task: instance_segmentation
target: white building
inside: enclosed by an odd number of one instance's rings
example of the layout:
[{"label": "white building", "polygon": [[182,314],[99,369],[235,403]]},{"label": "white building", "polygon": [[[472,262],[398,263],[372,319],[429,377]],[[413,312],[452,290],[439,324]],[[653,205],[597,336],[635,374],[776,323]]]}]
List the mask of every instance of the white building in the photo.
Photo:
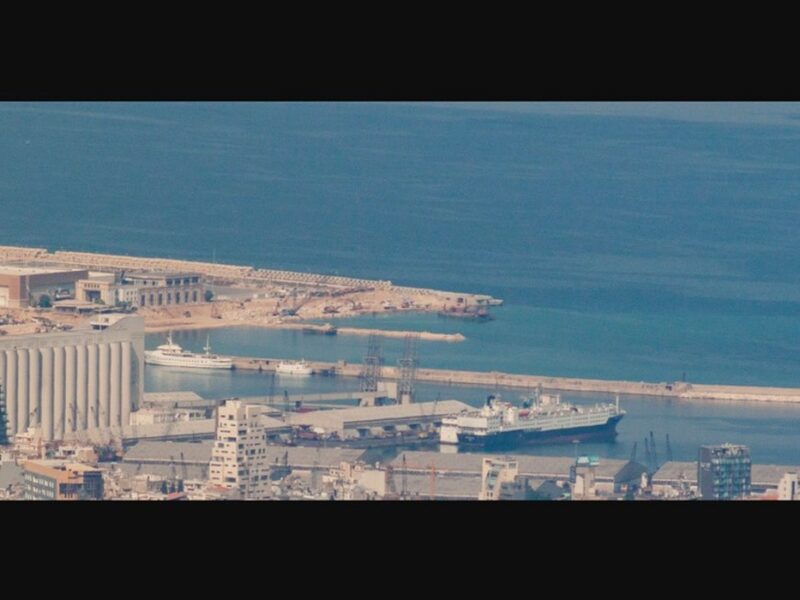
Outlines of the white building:
[{"label": "white building", "polygon": [[499,499],[501,487],[503,482],[513,483],[516,477],[519,473],[519,465],[516,460],[492,458],[486,458],[482,459],[481,488],[478,498],[480,500],[495,500]]},{"label": "white building", "polygon": [[143,393],[144,321],[142,317],[117,315],[108,318],[94,329],[1,337],[0,342],[0,377],[6,396],[7,430],[9,438],[32,427],[41,427],[43,441],[61,440],[68,433],[129,424],[131,411],[137,410]]},{"label": "white building", "polygon": [[205,410],[185,408],[154,408],[146,407],[132,413],[130,417],[130,424],[134,426],[183,422],[201,420],[206,419]]},{"label": "white building", "polygon": [[778,486],[778,500],[800,500],[800,483],[798,480],[798,474],[795,472],[786,472],[780,480]]},{"label": "white building", "polygon": [[[386,470],[370,466],[359,462],[355,463],[344,461],[336,468],[331,468],[328,474],[322,477],[323,488],[335,490],[341,494],[340,499],[366,499],[383,498],[388,492],[388,476]],[[318,492],[318,489],[311,489],[312,492]],[[316,487],[312,481],[312,488]]]},{"label": "white building", "polygon": [[596,477],[596,469],[599,463],[596,457],[581,456],[577,459],[575,465],[570,469],[571,497],[574,500],[593,498],[597,496]]},{"label": "white building", "polygon": [[213,447],[209,471],[209,479],[210,483],[233,489],[238,489],[244,499],[264,499],[270,496],[270,466],[267,456],[265,430],[261,417],[268,411],[264,406],[246,404],[239,400],[230,400],[218,408],[216,440]]}]

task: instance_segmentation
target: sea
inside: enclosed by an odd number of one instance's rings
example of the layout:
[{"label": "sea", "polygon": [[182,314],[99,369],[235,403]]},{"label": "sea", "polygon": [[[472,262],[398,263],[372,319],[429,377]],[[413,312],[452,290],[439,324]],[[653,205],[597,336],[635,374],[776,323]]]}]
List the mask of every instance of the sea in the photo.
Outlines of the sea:
[{"label": "sea", "polygon": [[[419,342],[419,366],[595,378],[800,387],[800,244],[800,103],[167,103],[0,103],[0,244],[188,259],[391,280],[397,284],[493,295],[506,301],[490,323],[470,323],[424,314],[363,316],[335,321],[341,325],[464,333],[466,342]],[[800,407],[752,403],[705,403],[622,397],[625,415],[616,443],[534,448],[529,452],[554,454],[591,453],[625,459],[653,430],[660,459],[695,460],[700,444],[728,442],[748,444],[755,462],[800,465]],[[175,334],[176,342],[199,351],[209,336],[215,352],[357,362],[366,352],[366,338],[237,327]],[[209,397],[355,389],[359,382],[316,377],[286,383],[258,373],[185,373],[147,367],[147,391],[192,390]],[[457,398],[478,406],[489,392],[516,398],[521,392],[420,385],[417,392],[423,399]],[[381,342],[387,364],[397,364],[404,341],[385,337]],[[606,402],[611,397],[564,395],[573,402]],[[163,336],[151,335],[147,346],[157,345]]]}]

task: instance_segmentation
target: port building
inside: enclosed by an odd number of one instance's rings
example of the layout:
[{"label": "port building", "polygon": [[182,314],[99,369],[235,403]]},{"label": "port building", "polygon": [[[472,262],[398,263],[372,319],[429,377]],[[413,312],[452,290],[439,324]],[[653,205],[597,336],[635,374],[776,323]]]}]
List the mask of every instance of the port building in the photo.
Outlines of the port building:
[{"label": "port building", "polygon": [[74,295],[76,282],[88,277],[88,271],[84,269],[76,269],[33,267],[10,265],[1,265],[0,270],[0,308],[23,308],[33,305],[37,305],[42,297],[46,295],[52,300],[57,300],[60,296],[69,297]]},{"label": "port building", "polygon": [[419,403],[385,406],[349,408],[301,413],[291,413],[286,416],[286,421],[294,428],[303,428],[315,430],[324,435],[336,434],[341,440],[352,440],[363,438],[385,437],[424,431],[431,426],[441,422],[442,417],[470,409],[469,405],[456,400],[446,400],[433,403]]},{"label": "port building", "polygon": [[89,302],[101,302],[107,305],[122,303],[144,307],[194,304],[205,302],[203,276],[196,272],[171,272],[115,273],[92,272],[85,278],[77,282],[75,296],[78,301]]},{"label": "port building", "polygon": [[63,440],[67,437],[79,437],[84,432],[128,425],[131,412],[139,408],[143,392],[144,352],[144,319],[137,316],[115,315],[101,317],[90,329],[1,337],[0,342],[0,384],[4,390],[8,438],[31,427],[41,428],[43,441]]},{"label": "port building", "polygon": [[104,486],[102,472],[97,468],[82,464],[61,460],[37,460],[26,462],[23,467],[24,471],[24,500],[103,500]]}]

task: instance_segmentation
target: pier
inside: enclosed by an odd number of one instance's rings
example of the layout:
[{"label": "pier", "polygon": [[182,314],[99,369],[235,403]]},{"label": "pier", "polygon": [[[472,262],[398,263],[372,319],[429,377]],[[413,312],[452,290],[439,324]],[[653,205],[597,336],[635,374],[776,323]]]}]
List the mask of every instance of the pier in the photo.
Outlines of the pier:
[{"label": "pier", "polygon": [[[697,384],[685,382],[665,382],[657,383],[557,377],[517,374],[436,369],[416,369],[415,381],[441,384],[490,388],[500,387],[526,390],[541,389],[552,392],[568,392],[621,395],[647,396],[688,401],[704,400],[791,403],[800,403],[800,388],[791,388]],[[315,374],[333,376],[358,377],[362,371],[362,365],[358,363],[309,361]],[[254,370],[272,372],[282,359],[276,358],[233,357],[235,369]],[[398,367],[382,366],[382,377],[391,380],[399,379]]]}]

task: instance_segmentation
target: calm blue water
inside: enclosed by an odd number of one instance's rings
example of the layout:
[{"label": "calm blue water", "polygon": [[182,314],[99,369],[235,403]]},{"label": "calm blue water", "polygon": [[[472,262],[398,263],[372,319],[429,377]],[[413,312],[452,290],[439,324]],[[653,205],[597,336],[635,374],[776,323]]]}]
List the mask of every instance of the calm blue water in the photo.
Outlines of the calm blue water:
[{"label": "calm blue water", "polygon": [[[757,403],[682,402],[642,397],[621,397],[621,406],[628,412],[618,428],[619,436],[614,443],[586,443],[579,445],[580,452],[621,459],[630,457],[634,442],[638,443],[638,459],[644,461],[644,438],[654,431],[659,462],[666,460],[666,434],[670,435],[670,446],[675,460],[696,461],[698,445],[731,441],[749,445],[755,462],[774,464],[799,464],[800,458],[797,433],[800,429],[800,407]],[[314,377],[303,378],[274,376],[262,373],[185,370],[148,366],[145,373],[145,388],[149,391],[192,390],[207,398],[218,398],[271,395],[277,398],[294,395],[358,390],[359,380],[350,378]],[[306,335],[296,331],[267,330],[256,328],[233,328],[202,331],[173,332],[173,339],[185,348],[201,352],[208,335],[215,352],[299,358],[313,354],[315,358],[330,360],[358,360],[366,350],[366,338],[355,336],[326,336]],[[509,400],[518,401],[523,390],[473,388],[457,386],[417,384],[419,400],[456,399],[474,406],[481,405],[488,393],[500,393]],[[518,452],[562,456],[572,454],[576,450],[568,445],[556,444],[522,449]],[[386,339],[382,345],[387,364],[395,364],[402,352],[402,340]],[[614,401],[610,396],[587,394],[563,394],[564,399],[580,404]],[[436,360],[436,350],[445,344],[421,344],[419,355],[422,365],[429,366]],[[149,334],[145,345],[151,349],[163,341],[163,334]],[[379,321],[399,318],[384,316]]]},{"label": "calm blue water", "polygon": [[[462,344],[421,344],[423,365],[659,381],[687,378],[696,382],[799,386],[800,246],[796,243],[800,205],[800,105],[707,105],[528,105],[161,103],[1,103],[0,112],[0,243],[205,260],[390,279],[402,284],[489,293],[508,301],[491,324],[441,323],[428,316],[409,317],[401,327],[463,332],[469,340]],[[255,346],[298,357],[359,359],[364,339],[298,341],[289,335],[220,333],[218,351],[244,353]],[[366,318],[356,321],[395,327],[401,321]],[[387,356],[400,351],[386,340]]]}]

